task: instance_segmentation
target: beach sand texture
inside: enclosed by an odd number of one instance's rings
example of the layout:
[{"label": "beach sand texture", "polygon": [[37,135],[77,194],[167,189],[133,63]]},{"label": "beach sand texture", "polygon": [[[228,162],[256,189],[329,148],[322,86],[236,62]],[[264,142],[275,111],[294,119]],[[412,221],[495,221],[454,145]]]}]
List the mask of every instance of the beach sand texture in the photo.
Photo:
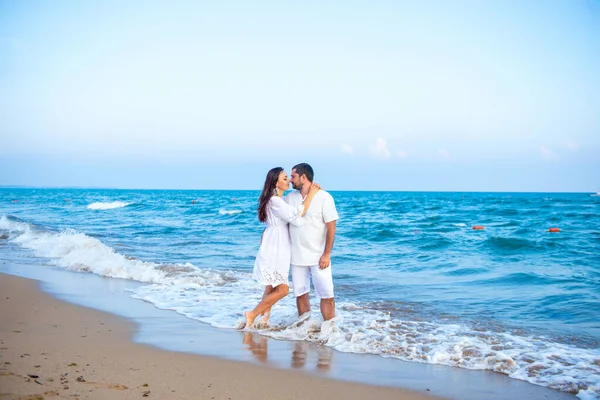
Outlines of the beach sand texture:
[{"label": "beach sand texture", "polygon": [[0,400],[27,399],[136,399],[143,398],[166,399],[353,399],[433,399],[430,395],[400,389],[365,385],[316,377],[297,371],[290,371],[196,355],[164,351],[149,346],[133,343],[130,339],[135,329],[135,324],[121,317],[63,302],[39,290],[35,281],[0,273]]}]

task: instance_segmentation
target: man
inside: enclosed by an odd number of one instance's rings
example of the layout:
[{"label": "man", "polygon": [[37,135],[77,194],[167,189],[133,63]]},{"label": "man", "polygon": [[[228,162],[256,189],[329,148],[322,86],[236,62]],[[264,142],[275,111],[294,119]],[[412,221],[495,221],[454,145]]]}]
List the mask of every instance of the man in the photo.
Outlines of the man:
[{"label": "man", "polygon": [[[315,195],[305,215],[306,223],[300,227],[290,225],[292,282],[298,310],[298,315],[301,316],[310,311],[309,293],[311,276],[317,295],[320,299],[320,308],[324,321],[332,319],[335,315],[335,307],[331,266],[330,261],[336,230],[336,221],[338,217],[333,197],[324,190],[320,190]],[[310,164],[302,163],[293,167],[290,182],[296,191],[289,194],[285,197],[286,202],[295,207],[301,204],[303,200],[307,195],[313,183],[314,173]]]}]

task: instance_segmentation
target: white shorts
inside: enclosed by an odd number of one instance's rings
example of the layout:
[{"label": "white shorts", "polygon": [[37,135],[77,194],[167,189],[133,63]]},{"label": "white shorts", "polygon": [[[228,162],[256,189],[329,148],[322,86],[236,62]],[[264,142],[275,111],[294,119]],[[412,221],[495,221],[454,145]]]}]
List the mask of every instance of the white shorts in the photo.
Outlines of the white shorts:
[{"label": "white shorts", "polygon": [[307,293],[310,291],[310,282],[311,276],[315,291],[317,296],[322,299],[334,298],[334,289],[332,275],[332,269],[331,264],[328,268],[321,270],[319,265],[311,266],[299,266],[293,265],[291,266],[292,274],[292,279],[293,289],[295,297],[298,297]]}]

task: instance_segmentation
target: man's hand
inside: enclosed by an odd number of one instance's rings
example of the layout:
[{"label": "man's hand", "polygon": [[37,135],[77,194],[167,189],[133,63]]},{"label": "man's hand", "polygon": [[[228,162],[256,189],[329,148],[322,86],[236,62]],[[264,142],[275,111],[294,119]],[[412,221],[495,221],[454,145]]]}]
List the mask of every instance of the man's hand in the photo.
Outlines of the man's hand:
[{"label": "man's hand", "polygon": [[323,254],[320,259],[319,264],[320,269],[322,270],[330,267],[330,260],[332,248],[333,246],[336,229],[336,220],[334,220],[326,223],[326,241],[325,248]]},{"label": "man's hand", "polygon": [[330,265],[330,257],[331,257],[330,253],[323,253],[319,261],[319,266],[321,270],[328,268]]}]

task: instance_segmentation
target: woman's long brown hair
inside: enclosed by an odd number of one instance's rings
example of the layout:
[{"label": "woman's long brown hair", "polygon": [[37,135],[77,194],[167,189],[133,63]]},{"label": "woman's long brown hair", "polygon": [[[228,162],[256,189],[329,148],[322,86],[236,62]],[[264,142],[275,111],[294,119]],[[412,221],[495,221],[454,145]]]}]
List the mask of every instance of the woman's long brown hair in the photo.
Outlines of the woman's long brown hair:
[{"label": "woman's long brown hair", "polygon": [[275,167],[270,170],[267,174],[262,192],[259,199],[258,212],[258,218],[260,222],[265,222],[267,218],[267,208],[269,201],[274,194],[277,182],[280,174],[284,169],[280,167]]}]

